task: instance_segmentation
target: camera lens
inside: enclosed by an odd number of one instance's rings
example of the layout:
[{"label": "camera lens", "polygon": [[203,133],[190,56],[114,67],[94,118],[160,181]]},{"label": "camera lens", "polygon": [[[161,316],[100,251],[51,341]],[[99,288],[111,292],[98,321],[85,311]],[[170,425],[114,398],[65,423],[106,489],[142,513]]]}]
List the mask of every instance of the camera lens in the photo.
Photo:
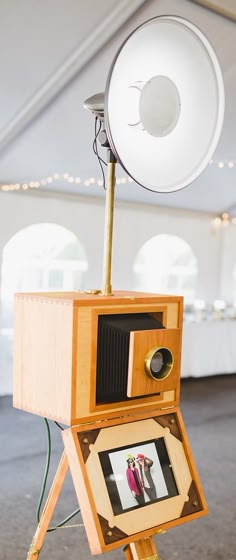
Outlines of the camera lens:
[{"label": "camera lens", "polygon": [[156,380],[161,380],[166,378],[169,374],[172,369],[173,365],[173,358],[172,354],[170,350],[166,348],[152,348],[148,353],[145,359],[145,369],[147,374],[151,377]]},{"label": "camera lens", "polygon": [[160,353],[162,352],[156,351],[154,355],[151,360],[150,367],[152,374],[155,375],[159,374],[162,368],[164,363],[162,354]]}]

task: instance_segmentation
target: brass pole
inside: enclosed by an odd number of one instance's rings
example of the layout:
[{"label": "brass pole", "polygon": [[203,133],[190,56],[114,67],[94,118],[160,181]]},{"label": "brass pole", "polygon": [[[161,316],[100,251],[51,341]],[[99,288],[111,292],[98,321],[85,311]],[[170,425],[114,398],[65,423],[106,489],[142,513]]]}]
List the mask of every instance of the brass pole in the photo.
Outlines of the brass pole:
[{"label": "brass pole", "polygon": [[102,295],[112,295],[111,276],[112,252],[113,219],[114,209],[115,176],[115,161],[109,161],[107,165],[107,180],[106,201],[105,216],[104,239],[103,268],[103,274]]}]

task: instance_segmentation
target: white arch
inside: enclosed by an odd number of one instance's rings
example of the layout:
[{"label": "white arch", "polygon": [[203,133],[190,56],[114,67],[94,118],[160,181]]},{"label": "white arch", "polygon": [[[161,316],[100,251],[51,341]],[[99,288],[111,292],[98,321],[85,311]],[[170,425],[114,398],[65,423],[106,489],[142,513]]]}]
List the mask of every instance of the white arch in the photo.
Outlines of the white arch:
[{"label": "white arch", "polygon": [[29,226],[16,233],[6,244],[3,251],[1,293],[1,297],[2,303],[10,303],[14,292],[19,291],[31,291],[59,289],[80,289],[83,279],[83,273],[87,270],[88,266],[84,249],[74,233],[57,224],[51,223],[41,223]]},{"label": "white arch", "polygon": [[198,271],[197,260],[189,244],[184,240],[177,236],[165,234],[160,234],[148,240],[140,249],[135,260],[133,268],[134,274],[134,289],[148,291],[146,292],[167,293],[179,295],[184,295],[186,304],[194,300],[196,290],[196,286]]},{"label": "white arch", "polygon": [[1,272],[0,315],[0,372],[3,372],[0,376],[0,394],[10,393],[12,389],[12,349],[13,327],[13,300],[15,292],[25,291],[76,290],[83,288],[84,275],[88,265],[84,249],[74,233],[58,224],[50,223],[37,223],[29,226],[19,231],[11,237],[4,247],[3,254]]}]

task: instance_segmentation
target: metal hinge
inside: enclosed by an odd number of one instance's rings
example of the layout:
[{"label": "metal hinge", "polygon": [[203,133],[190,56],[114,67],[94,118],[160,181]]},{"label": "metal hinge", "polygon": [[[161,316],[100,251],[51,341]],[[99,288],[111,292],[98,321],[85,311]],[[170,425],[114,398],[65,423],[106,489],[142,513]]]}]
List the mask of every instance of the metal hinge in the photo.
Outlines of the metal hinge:
[{"label": "metal hinge", "polygon": [[160,410],[166,410],[173,409],[174,408],[173,404],[172,406],[164,407],[160,408]]}]

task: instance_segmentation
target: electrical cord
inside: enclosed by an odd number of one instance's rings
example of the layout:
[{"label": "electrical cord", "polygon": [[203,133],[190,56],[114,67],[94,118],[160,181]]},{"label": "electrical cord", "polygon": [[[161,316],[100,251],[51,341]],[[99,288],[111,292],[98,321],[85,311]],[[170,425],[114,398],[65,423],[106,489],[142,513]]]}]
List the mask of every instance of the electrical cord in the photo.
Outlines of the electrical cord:
[{"label": "electrical cord", "polygon": [[36,517],[38,525],[40,521],[40,515],[42,503],[45,491],[46,485],[49,469],[51,454],[51,438],[49,425],[48,421],[45,417],[44,419],[47,433],[47,453],[45,469],[43,479],[40,495],[36,512]]},{"label": "electrical cord", "polygon": [[106,190],[105,183],[105,175],[102,163],[105,165],[107,165],[107,164],[100,156],[98,151],[97,140],[102,124],[100,120],[99,123],[99,127],[97,131],[97,127],[98,117],[96,117],[95,120],[95,137],[93,143],[93,150],[97,158],[101,169],[103,182],[103,186],[104,190]]},{"label": "electrical cord", "polygon": [[97,129],[98,117],[95,117],[95,137],[93,143],[93,150],[95,154],[103,164],[107,166],[107,162],[101,157],[98,151],[97,140],[99,134],[101,130],[102,123],[99,119],[99,127],[97,131]]},{"label": "electrical cord", "polygon": [[96,156],[98,155],[97,140],[99,134],[101,129],[101,121],[99,121],[99,127],[97,131],[97,125],[98,119],[99,118],[95,117],[95,136],[94,138],[92,148],[93,146],[93,151]]},{"label": "electrical cord", "polygon": [[80,512],[80,509],[78,508],[71,514],[65,518],[62,522],[58,523],[56,527],[51,528],[47,529],[47,532],[52,532],[61,527],[64,525],[78,513]]},{"label": "electrical cord", "polygon": [[53,422],[63,431],[65,429],[56,421]]},{"label": "electrical cord", "polygon": [[[37,522],[39,525],[41,514],[40,516],[41,508],[45,492],[48,475],[50,463],[51,455],[51,437],[49,424],[47,419],[44,418],[46,428],[47,436],[47,453],[45,469],[43,479],[40,495],[36,512],[36,516]],[[52,528],[47,529],[47,532],[51,532],[56,530],[64,525],[78,513],[80,512],[80,507],[68,516],[56,526]],[[59,423],[55,421],[55,424],[62,430],[64,429]]]}]

